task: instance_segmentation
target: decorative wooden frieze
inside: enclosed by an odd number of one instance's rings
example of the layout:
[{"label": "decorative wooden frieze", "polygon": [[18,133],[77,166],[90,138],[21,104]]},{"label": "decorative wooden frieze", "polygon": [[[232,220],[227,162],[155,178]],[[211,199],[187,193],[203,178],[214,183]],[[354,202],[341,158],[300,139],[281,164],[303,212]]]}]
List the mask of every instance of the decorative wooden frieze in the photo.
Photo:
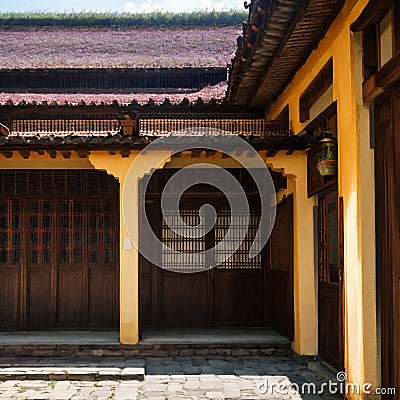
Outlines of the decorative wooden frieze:
[{"label": "decorative wooden frieze", "polygon": [[46,135],[55,134],[59,135],[84,134],[117,134],[120,130],[120,124],[118,119],[13,119],[10,132],[27,136],[31,135],[34,136],[39,134]]},{"label": "decorative wooden frieze", "polygon": [[303,93],[300,98],[300,121],[303,122],[307,121],[309,118],[309,112],[311,108],[316,102],[333,83],[333,61],[331,57],[328,62],[322,69],[307,88]]},{"label": "decorative wooden frieze", "polygon": [[197,136],[226,134],[231,135],[258,136],[286,136],[290,134],[285,123],[281,121],[271,121],[264,119],[228,119],[222,118],[186,119],[182,118],[178,119],[157,118],[139,119],[139,136],[162,136],[170,134],[181,136]]}]

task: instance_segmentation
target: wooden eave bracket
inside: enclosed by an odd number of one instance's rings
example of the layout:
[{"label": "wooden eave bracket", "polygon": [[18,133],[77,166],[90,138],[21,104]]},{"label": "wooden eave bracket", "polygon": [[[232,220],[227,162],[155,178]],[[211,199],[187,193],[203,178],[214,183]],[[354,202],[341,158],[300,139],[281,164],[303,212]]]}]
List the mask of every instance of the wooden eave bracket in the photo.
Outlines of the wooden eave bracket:
[{"label": "wooden eave bracket", "polygon": [[3,136],[7,137],[10,133],[10,131],[8,127],[1,123],[0,124],[0,134]]}]

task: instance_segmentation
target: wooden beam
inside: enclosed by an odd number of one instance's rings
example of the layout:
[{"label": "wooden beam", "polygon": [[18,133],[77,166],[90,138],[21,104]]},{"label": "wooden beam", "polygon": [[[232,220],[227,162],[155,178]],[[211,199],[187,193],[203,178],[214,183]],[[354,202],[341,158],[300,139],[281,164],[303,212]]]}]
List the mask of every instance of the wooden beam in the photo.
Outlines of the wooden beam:
[{"label": "wooden beam", "polygon": [[120,150],[121,157],[124,158],[128,158],[130,154],[130,150],[122,150],[121,152]]},{"label": "wooden beam", "polygon": [[192,150],[191,153],[191,158],[199,158],[203,150]]},{"label": "wooden beam", "polygon": [[11,158],[12,158],[13,154],[13,152],[11,151],[2,151],[1,153],[4,157],[8,159]]},{"label": "wooden beam", "polygon": [[19,150],[19,154],[20,154],[22,158],[27,159],[29,158],[30,154],[30,150]]},{"label": "wooden beam", "polygon": [[109,150],[109,154],[111,155],[115,155],[116,153],[116,151],[114,150]]},{"label": "wooden beam", "polygon": [[44,155],[45,153],[45,151],[43,150],[36,150],[36,153],[40,155]]},{"label": "wooden beam", "polygon": [[266,157],[274,157],[278,152],[278,150],[274,149],[275,150],[270,149],[266,151]]},{"label": "wooden beam", "polygon": [[243,152],[243,150],[236,150],[235,154],[238,156],[241,156]]},{"label": "wooden beam", "polygon": [[378,1],[374,0],[370,0],[359,17],[350,27],[353,32],[362,31],[367,27],[375,24],[385,15],[388,10],[395,2],[395,0],[382,0]]},{"label": "wooden beam", "polygon": [[76,150],[76,154],[77,153],[79,158],[85,158],[89,155],[89,151],[87,150]]},{"label": "wooden beam", "polygon": [[182,152],[178,152],[176,153],[175,153],[171,156],[174,158],[180,158],[182,156]]},{"label": "wooden beam", "polygon": [[60,151],[63,157],[63,158],[68,159],[71,157],[71,151]]},{"label": "wooden beam", "polygon": [[215,150],[206,150],[205,153],[205,157],[208,158],[213,158],[215,156],[216,152]]},{"label": "wooden beam", "polygon": [[47,150],[48,155],[49,153],[50,158],[55,159],[57,154],[56,150]]}]

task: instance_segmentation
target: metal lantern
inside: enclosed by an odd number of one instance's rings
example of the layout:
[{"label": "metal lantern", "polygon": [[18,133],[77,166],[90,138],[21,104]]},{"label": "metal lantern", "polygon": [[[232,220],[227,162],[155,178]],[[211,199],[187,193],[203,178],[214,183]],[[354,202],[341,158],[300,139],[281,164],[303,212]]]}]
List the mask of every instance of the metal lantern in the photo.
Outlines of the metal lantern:
[{"label": "metal lantern", "polygon": [[320,155],[318,159],[317,169],[321,176],[332,176],[336,175],[337,169],[336,146],[336,141],[334,137],[330,133],[323,137],[319,142],[322,149]]}]

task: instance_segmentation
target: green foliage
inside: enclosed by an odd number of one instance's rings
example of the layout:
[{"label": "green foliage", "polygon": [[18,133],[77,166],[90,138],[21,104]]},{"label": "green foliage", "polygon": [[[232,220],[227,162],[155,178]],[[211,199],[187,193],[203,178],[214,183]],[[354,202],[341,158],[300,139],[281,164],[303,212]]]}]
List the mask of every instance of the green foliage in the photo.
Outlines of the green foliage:
[{"label": "green foliage", "polygon": [[198,11],[177,13],[157,11],[149,13],[128,13],[110,12],[102,13],[84,12],[66,13],[26,12],[6,12],[0,13],[0,26],[6,27],[27,26],[51,26],[70,27],[75,26],[92,27],[116,27],[139,26],[199,26],[222,25],[226,26],[239,25],[247,18],[247,11],[232,10],[230,11]]}]

